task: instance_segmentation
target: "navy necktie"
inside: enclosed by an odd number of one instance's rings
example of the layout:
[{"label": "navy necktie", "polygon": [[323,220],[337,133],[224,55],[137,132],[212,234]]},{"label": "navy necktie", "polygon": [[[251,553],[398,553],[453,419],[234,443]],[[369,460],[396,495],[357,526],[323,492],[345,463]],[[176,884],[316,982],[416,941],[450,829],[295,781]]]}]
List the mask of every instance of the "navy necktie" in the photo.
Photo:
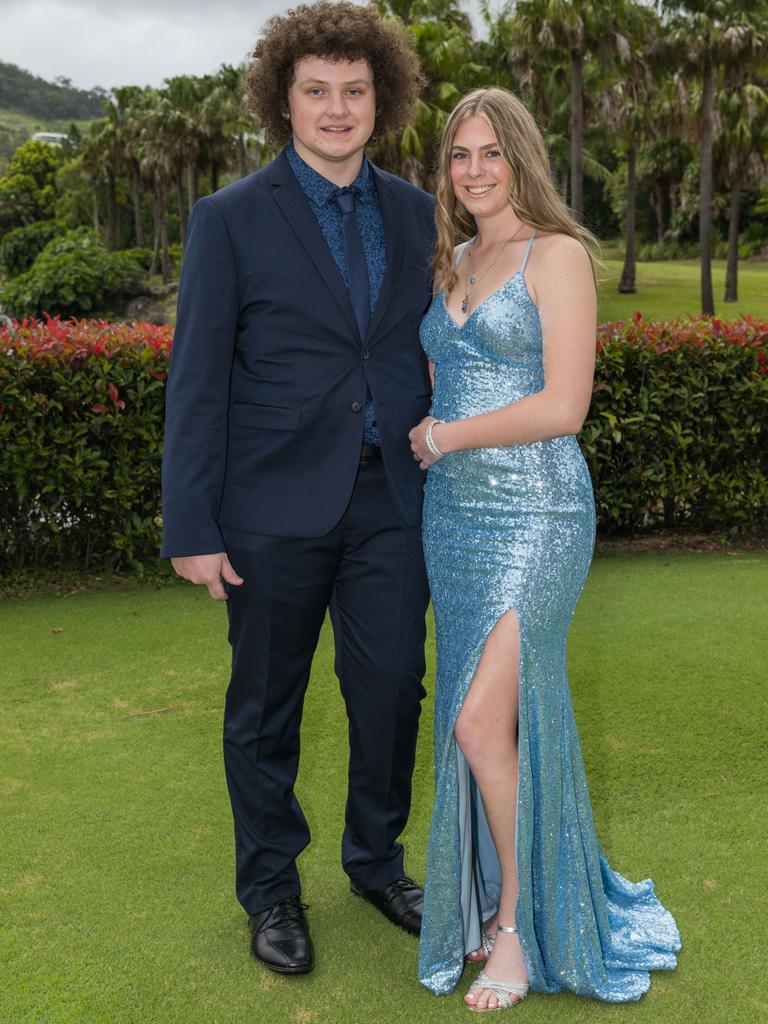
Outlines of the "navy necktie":
[{"label": "navy necktie", "polygon": [[361,338],[365,340],[370,318],[370,287],[362,238],[357,224],[355,212],[355,193],[349,189],[337,192],[335,198],[342,215],[342,225],[346,262],[349,297],[354,311]]}]

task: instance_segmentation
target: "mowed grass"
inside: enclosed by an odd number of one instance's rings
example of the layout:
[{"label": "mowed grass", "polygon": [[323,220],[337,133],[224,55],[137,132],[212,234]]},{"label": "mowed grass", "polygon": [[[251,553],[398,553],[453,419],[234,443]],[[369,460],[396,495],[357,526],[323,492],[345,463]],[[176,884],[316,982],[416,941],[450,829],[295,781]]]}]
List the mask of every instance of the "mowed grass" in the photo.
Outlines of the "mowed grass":
[{"label": "mowed grass", "polygon": [[[627,320],[638,310],[648,319],[663,320],[698,315],[701,309],[699,267],[698,261],[667,261],[637,263],[637,292],[632,295],[619,295],[617,289],[624,260],[606,259],[604,263],[605,269],[599,271],[599,290],[598,323]],[[746,314],[768,321],[768,261],[741,261],[739,269],[739,302],[726,304],[722,301],[725,275],[725,262],[721,260],[713,262],[713,283],[716,313],[721,319],[732,320]],[[174,292],[164,300],[168,323],[176,324],[176,296]]]},{"label": "mowed grass", "polygon": [[[606,268],[600,275],[598,322],[626,320],[637,310],[649,319],[666,319],[697,314],[701,311],[699,265],[698,261],[668,261],[637,264],[637,293],[632,295],[618,295],[617,288],[623,264],[623,260],[604,260]],[[725,273],[725,261],[719,260],[713,262],[713,284],[716,314],[727,321],[746,314],[768,321],[768,262],[742,261],[739,266],[739,302],[726,304],[723,300]]]},{"label": "mowed grass", "polygon": [[[349,894],[339,861],[346,769],[345,718],[333,673],[329,632],[323,633],[306,704],[299,791],[314,837],[300,864],[318,958],[317,971],[306,978],[282,979],[257,966],[249,957],[245,917],[234,899],[231,820],[221,761],[221,715],[228,668],[224,609],[198,590],[182,585],[156,590],[147,587],[3,602],[0,607],[3,658],[0,673],[0,798],[3,807],[0,859],[0,1021],[16,1024],[196,1024],[469,1021],[461,999],[474,968],[451,997],[434,998],[416,982],[417,943]],[[678,920],[684,946],[677,972],[654,975],[651,992],[636,1004],[612,1006],[568,995],[532,996],[513,1011],[515,1020],[564,1024],[627,1021],[661,1024],[751,1024],[768,1018],[765,970],[768,911],[764,873],[766,842],[766,632],[768,617],[768,552],[737,554],[614,555],[597,559],[575,618],[569,645],[570,674],[599,835],[613,866],[633,880],[653,875],[659,895]],[[422,879],[431,799],[431,696],[434,665],[431,655],[411,819],[406,835],[408,870]]]}]

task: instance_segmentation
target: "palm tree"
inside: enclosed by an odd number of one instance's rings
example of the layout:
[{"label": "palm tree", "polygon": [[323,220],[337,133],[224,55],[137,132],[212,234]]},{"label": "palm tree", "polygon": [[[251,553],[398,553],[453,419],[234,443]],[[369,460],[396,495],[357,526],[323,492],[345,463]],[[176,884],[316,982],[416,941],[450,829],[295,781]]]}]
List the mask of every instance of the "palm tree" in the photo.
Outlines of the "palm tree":
[{"label": "palm tree", "polygon": [[440,22],[449,27],[458,27],[468,35],[472,35],[472,25],[470,17],[461,7],[461,0],[373,0],[380,15],[394,18],[407,26],[427,21]]},{"label": "palm tree", "polygon": [[725,283],[724,301],[728,303],[738,301],[738,244],[741,197],[743,190],[764,180],[768,171],[768,77],[764,72],[760,82],[758,68],[745,64],[740,64],[727,70],[723,87],[717,92],[716,101],[720,130],[715,141],[715,164],[720,178],[730,185],[727,269]]},{"label": "palm tree", "polygon": [[116,119],[120,125],[120,141],[122,149],[122,157],[130,171],[135,243],[138,247],[144,247],[145,243],[142,213],[142,182],[140,166],[141,127],[142,115],[147,105],[147,90],[136,86],[113,88],[112,93]]},{"label": "palm tree", "polygon": [[[105,105],[106,117],[91,124],[90,129],[83,146],[82,156],[84,165],[105,188],[106,206],[106,241],[109,249],[114,250],[118,248],[119,227],[117,197],[117,178],[119,174],[122,154],[122,146],[119,129],[113,106],[107,101]],[[98,225],[98,206],[94,221]]]},{"label": "palm tree", "polygon": [[756,57],[765,51],[766,43],[765,29],[768,7],[766,0],[663,0],[664,8],[670,16],[671,38],[679,45],[685,72],[699,80],[699,99],[698,108],[700,167],[700,203],[699,224],[701,300],[702,314],[715,313],[711,268],[714,182],[713,153],[715,131],[715,96],[718,73],[723,74],[726,68]]},{"label": "palm tree", "polygon": [[199,121],[203,136],[203,149],[210,175],[210,187],[212,192],[217,191],[220,185],[220,174],[231,164],[235,148],[230,129],[232,110],[228,88],[219,82],[216,76],[207,75],[201,80],[204,96],[199,111]]},{"label": "palm tree", "polygon": [[602,71],[609,71],[617,61],[623,63],[629,60],[630,50],[624,31],[632,16],[632,0],[518,0],[515,19],[519,42],[519,58],[532,65],[551,53],[568,54],[570,79],[570,205],[577,214],[583,214],[585,103],[584,75],[587,58],[593,55]]},{"label": "palm tree", "polygon": [[172,127],[173,141],[173,156],[172,177],[174,181],[181,243],[185,243],[188,216],[199,195],[199,170],[205,147],[205,138],[201,121],[201,107],[206,94],[201,79],[186,74],[167,79],[161,93],[173,110],[173,117],[169,119],[168,128]]},{"label": "palm tree", "polygon": [[658,91],[653,72],[660,53],[658,45],[658,20],[651,9],[638,7],[636,11],[636,23],[630,36],[631,50],[628,72],[617,79],[603,94],[603,119],[615,136],[620,150],[627,158],[627,190],[625,214],[625,259],[618,287],[618,293],[636,294],[636,257],[635,253],[636,227],[637,158],[641,141],[652,133],[654,124],[654,100]]},{"label": "palm tree", "polygon": [[173,175],[179,136],[179,115],[166,96],[156,92],[152,95],[152,104],[144,114],[141,138],[141,168],[153,181],[153,211],[154,229],[153,256],[149,274],[156,273],[159,260],[164,281],[169,281],[171,276],[171,266],[167,220],[167,196]]},{"label": "palm tree", "polygon": [[448,113],[462,94],[489,82],[491,68],[478,62],[478,46],[473,37],[468,17],[455,0],[402,0],[396,3],[378,0],[377,6],[384,15],[405,21],[427,81],[423,95],[417,103],[413,122],[400,133],[393,133],[374,141],[373,154],[376,161],[386,168],[423,187],[430,187],[432,170],[435,165],[439,138]]},{"label": "palm tree", "polygon": [[243,87],[244,68],[223,64],[215,76],[214,94],[220,109],[220,115],[224,125],[225,133],[235,140],[238,173],[241,178],[249,174],[248,159],[248,143],[254,132],[255,126],[252,117],[247,109]]}]

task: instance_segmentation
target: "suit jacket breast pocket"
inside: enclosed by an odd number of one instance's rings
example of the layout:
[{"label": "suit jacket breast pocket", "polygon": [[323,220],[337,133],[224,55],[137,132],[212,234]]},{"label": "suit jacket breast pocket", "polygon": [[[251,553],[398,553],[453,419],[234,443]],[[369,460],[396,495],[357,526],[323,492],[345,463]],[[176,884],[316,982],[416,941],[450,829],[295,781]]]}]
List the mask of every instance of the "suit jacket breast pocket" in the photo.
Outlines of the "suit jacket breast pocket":
[{"label": "suit jacket breast pocket", "polygon": [[230,420],[233,425],[264,429],[279,430],[293,430],[298,427],[300,416],[300,411],[298,407],[286,407],[236,402],[232,405]]}]

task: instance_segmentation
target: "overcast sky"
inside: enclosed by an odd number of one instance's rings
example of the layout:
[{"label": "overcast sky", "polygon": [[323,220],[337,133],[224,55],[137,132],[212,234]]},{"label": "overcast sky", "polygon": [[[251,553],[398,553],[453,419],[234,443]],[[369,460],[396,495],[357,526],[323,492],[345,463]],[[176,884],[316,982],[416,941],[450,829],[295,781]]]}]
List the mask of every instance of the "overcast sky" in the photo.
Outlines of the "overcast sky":
[{"label": "overcast sky", "polygon": [[0,0],[0,60],[15,64],[49,81],[61,76],[71,79],[74,85],[87,89],[98,85],[107,88],[130,84],[159,86],[166,77],[184,73],[200,75],[215,71],[222,63],[237,64],[245,59],[267,17],[297,4],[286,0],[87,0]]}]

